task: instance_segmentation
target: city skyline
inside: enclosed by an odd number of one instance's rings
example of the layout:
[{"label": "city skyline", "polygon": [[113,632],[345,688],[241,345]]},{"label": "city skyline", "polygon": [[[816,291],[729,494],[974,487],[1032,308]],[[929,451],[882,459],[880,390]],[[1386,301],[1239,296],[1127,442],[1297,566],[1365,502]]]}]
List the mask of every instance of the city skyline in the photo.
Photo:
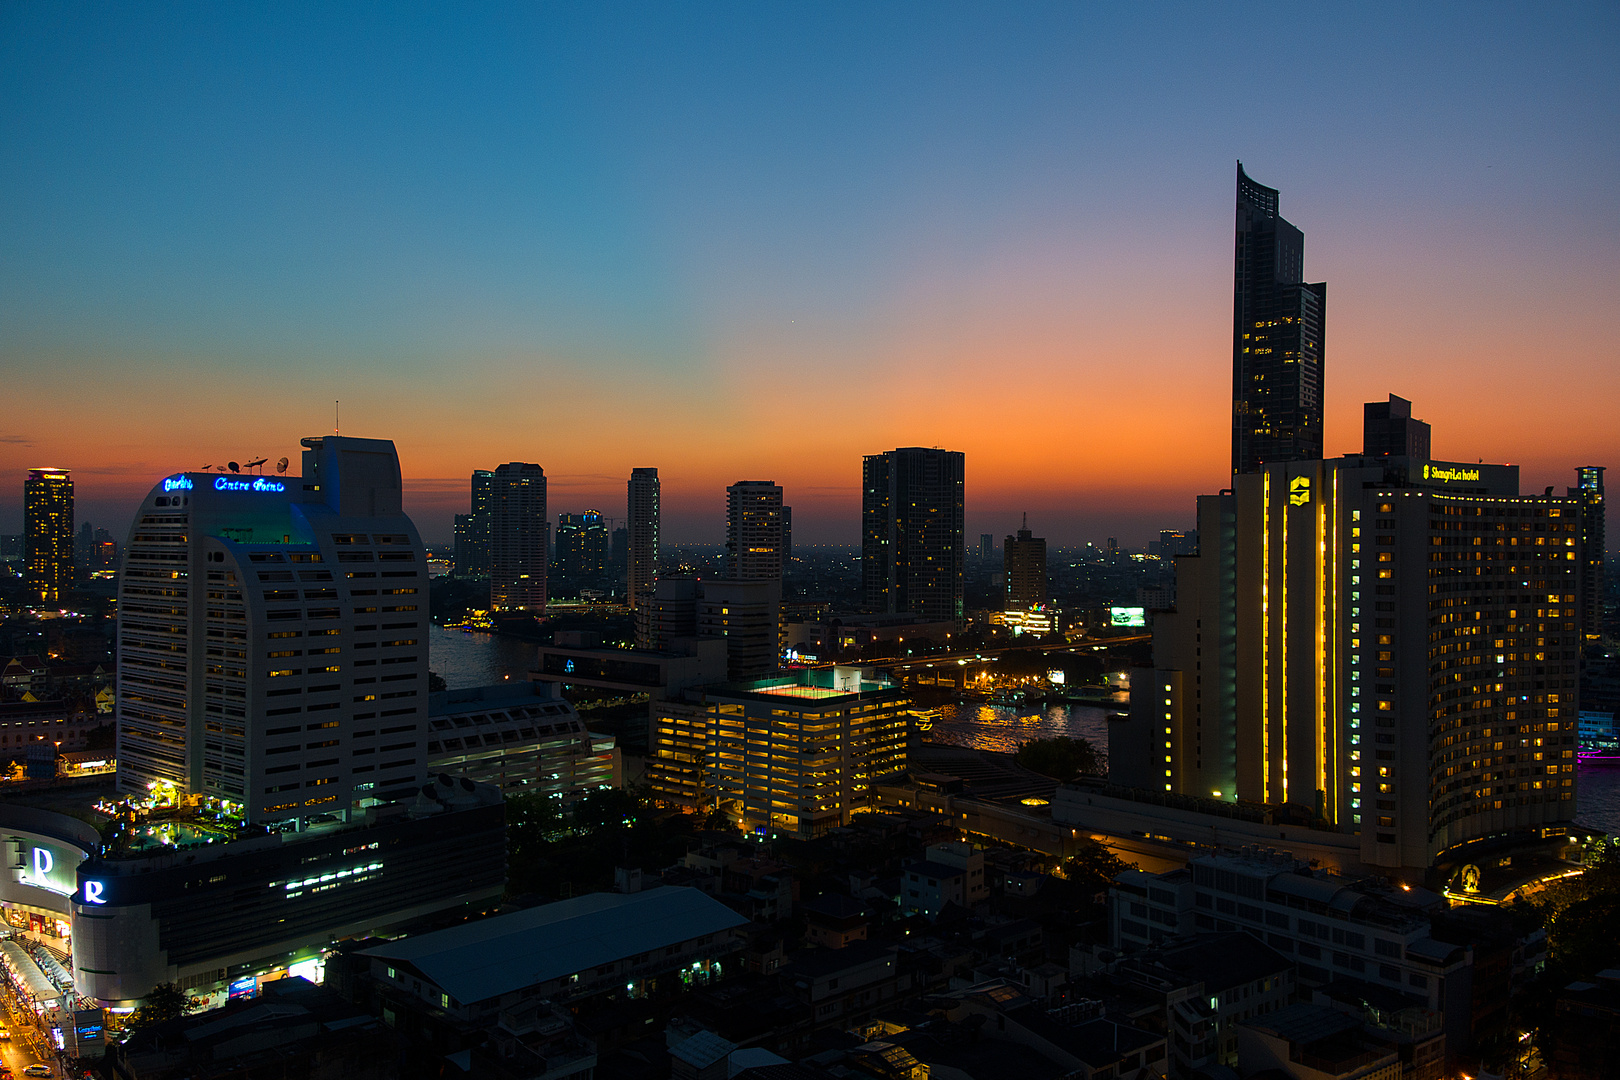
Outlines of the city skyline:
[{"label": "city skyline", "polygon": [[[556,19],[494,13],[450,27],[422,16],[379,27],[340,12],[318,20],[227,12],[196,19],[123,16],[96,41],[44,10],[8,12],[0,170],[15,198],[0,256],[0,354],[14,378],[0,445],[0,532],[21,532],[21,478],[43,463],[73,470],[80,517],[122,534],[149,480],[216,460],[293,454],[300,434],[327,429],[339,399],[343,433],[395,439],[406,476],[406,507],[432,543],[447,543],[472,469],[517,459],[544,466],[558,510],[616,505],[628,469],[647,462],[661,469],[665,543],[721,543],[725,486],[747,476],[773,476],[797,510],[800,544],[859,542],[860,457],[875,446],[949,445],[967,454],[967,533],[1006,534],[1026,508],[1055,547],[1115,536],[1138,548],[1160,529],[1191,527],[1193,498],[1226,476],[1231,166],[1239,157],[1311,234],[1310,278],[1335,283],[1325,454],[1356,449],[1363,401],[1415,399],[1442,437],[1434,456],[1519,463],[1528,488],[1567,484],[1571,470],[1620,451],[1603,406],[1620,396],[1620,366],[1601,314],[1615,306],[1617,214],[1609,127],[1620,95],[1599,73],[1617,34],[1614,12],[1587,8],[1479,19],[1444,13],[1275,13],[1279,48],[1353,36],[1359,43],[1266,86],[1274,107],[1262,131],[1231,100],[1227,58],[1243,31],[1212,11],[1160,22],[1149,49],[1140,17],[1038,8],[917,24],[905,14],[752,13],[748,18]],[[356,39],[370,43],[344,76],[329,74]]]}]

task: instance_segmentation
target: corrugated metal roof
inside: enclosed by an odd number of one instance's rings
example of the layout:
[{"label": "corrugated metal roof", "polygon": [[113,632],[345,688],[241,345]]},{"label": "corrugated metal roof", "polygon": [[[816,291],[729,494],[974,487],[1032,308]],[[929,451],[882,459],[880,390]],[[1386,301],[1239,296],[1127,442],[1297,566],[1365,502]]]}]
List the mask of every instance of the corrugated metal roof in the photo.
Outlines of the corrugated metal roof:
[{"label": "corrugated metal roof", "polygon": [[661,887],[637,893],[595,893],[365,949],[365,955],[411,964],[460,1003],[476,1002],[746,924],[748,920],[695,888]]}]

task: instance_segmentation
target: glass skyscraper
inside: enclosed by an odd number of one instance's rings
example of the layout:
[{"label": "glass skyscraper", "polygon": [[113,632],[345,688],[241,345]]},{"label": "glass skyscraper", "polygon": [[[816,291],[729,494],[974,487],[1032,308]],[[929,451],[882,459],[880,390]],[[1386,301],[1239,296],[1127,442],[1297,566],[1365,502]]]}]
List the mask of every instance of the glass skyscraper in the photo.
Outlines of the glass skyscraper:
[{"label": "glass skyscraper", "polygon": [[1323,348],[1326,284],[1303,282],[1303,232],[1279,215],[1278,191],[1256,183],[1245,174],[1240,161],[1237,168],[1233,350],[1232,470],[1236,474],[1254,473],[1267,463],[1318,460],[1323,457]]}]

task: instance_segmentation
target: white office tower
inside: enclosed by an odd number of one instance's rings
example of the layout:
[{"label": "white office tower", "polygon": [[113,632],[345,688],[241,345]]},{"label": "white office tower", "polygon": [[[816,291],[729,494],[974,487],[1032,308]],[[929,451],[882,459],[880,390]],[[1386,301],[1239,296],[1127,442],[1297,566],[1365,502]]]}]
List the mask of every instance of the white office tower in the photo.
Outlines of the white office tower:
[{"label": "white office tower", "polygon": [[237,817],[270,823],[339,819],[423,782],[428,677],[426,557],[415,527],[401,509],[401,470],[392,441],[329,436],[303,439],[303,477],[189,473],[166,476],[145,498],[132,525],[120,587],[118,759],[120,792],[179,799],[197,795]]}]

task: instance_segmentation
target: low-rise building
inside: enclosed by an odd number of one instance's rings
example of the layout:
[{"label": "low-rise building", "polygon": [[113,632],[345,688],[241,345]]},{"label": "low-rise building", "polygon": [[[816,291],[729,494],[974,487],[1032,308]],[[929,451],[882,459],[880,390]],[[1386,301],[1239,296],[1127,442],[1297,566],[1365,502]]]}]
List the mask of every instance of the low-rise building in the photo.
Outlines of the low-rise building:
[{"label": "low-rise building", "polygon": [[1280,1010],[1293,1002],[1296,992],[1293,962],[1244,932],[1193,936],[1133,955],[1118,964],[1114,973],[1131,986],[1163,998],[1165,1023],[1173,1066],[1178,1075],[1191,1075],[1194,1070],[1219,1065],[1234,1067],[1238,1062],[1236,1024]]},{"label": "low-rise building", "polygon": [[362,974],[370,989],[396,1018],[407,1015],[464,1030],[493,1027],[504,1012],[535,998],[561,1003],[612,993],[641,997],[661,981],[705,982],[718,976],[743,943],[738,931],[749,921],[697,889],[662,887],[633,893],[595,893],[377,945],[359,954],[368,963]]},{"label": "low-rise building", "polygon": [[399,1077],[399,1044],[393,1030],[332,992],[295,976],[266,984],[256,997],[237,999],[220,1008],[139,1029],[126,1041],[108,1044],[106,1066],[117,1080],[177,1080],[207,1077],[307,1077],[317,1080],[394,1080]]},{"label": "low-rise building", "polygon": [[1396,1049],[1369,1037],[1357,1017],[1325,1006],[1297,1003],[1276,1012],[1240,1023],[1236,1029],[1241,1073],[1248,1076],[1270,1069],[1295,1080],[1401,1080],[1402,1070]]},{"label": "low-rise building", "polygon": [[572,704],[563,698],[555,685],[543,682],[520,682],[432,693],[429,700],[428,771],[447,772],[494,785],[507,794],[541,795],[567,801],[597,789],[623,785],[621,758],[614,736],[589,732]]},{"label": "low-rise building", "polygon": [[989,890],[984,869],[983,850],[966,843],[943,843],[929,846],[924,859],[906,866],[902,876],[901,905],[903,909],[921,913],[936,919],[949,903],[968,910],[989,897]]},{"label": "low-rise building", "polygon": [[1446,912],[1444,899],[1419,887],[1393,884],[1382,878],[1358,878],[1312,870],[1300,861],[1275,852],[1247,849],[1196,857],[1185,868],[1159,876],[1128,872],[1110,890],[1114,947],[1125,954],[1145,949],[1191,917],[1195,933],[1245,931],[1292,961],[1300,986],[1312,988],[1344,980],[1360,981],[1390,991],[1443,1016],[1447,1047],[1455,1052],[1470,1046],[1475,1004],[1472,984],[1474,948],[1435,936],[1435,917]]}]

